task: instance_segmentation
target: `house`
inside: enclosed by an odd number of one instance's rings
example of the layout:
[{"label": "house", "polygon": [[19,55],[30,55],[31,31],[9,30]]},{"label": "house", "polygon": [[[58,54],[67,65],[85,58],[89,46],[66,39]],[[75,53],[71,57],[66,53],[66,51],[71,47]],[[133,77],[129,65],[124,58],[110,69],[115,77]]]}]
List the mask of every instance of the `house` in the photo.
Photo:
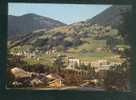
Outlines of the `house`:
[{"label": "house", "polygon": [[58,51],[54,48],[51,48],[53,49],[48,49],[50,50],[46,51],[46,54],[56,54],[57,52]]},{"label": "house", "polygon": [[13,84],[11,85],[16,86],[22,86],[23,84],[21,82],[15,81],[11,83]]},{"label": "house", "polygon": [[58,79],[63,80],[63,78],[59,75],[56,73],[51,73],[45,76],[50,80]]},{"label": "house", "polygon": [[16,53],[12,51],[11,50],[10,54],[15,55]]},{"label": "house", "polygon": [[40,58],[38,57],[37,56],[36,61],[40,61]]},{"label": "house", "polygon": [[12,57],[8,57],[8,62],[9,60],[10,64],[15,64],[19,62],[21,62],[24,57],[25,56],[22,56],[12,55]]},{"label": "house", "polygon": [[105,48],[99,48],[101,47],[97,48],[96,49],[97,52],[105,51]]},{"label": "house", "polygon": [[91,62],[89,61],[82,61],[79,63],[86,65],[87,66],[91,64]]},{"label": "house", "polygon": [[32,74],[20,68],[16,67],[14,69],[13,67],[10,71],[13,76],[17,79],[21,78],[32,77]]},{"label": "house", "polygon": [[24,55],[28,58],[32,58],[36,57],[36,53],[34,52],[30,53],[32,52],[25,52]]},{"label": "house", "polygon": [[38,78],[35,78],[31,80],[30,83],[33,87],[42,86],[45,84],[43,81]]},{"label": "house", "polygon": [[69,58],[68,61],[68,65],[67,69],[75,69],[76,66],[80,66],[80,60],[75,58]]},{"label": "house", "polygon": [[61,81],[63,80],[57,79],[54,80],[50,82],[49,83],[49,87],[56,88],[60,88],[64,86],[63,82]]},{"label": "house", "polygon": [[92,86],[98,86],[96,85],[100,82],[99,81],[98,79],[94,79],[90,80],[84,80],[85,83],[84,83],[80,85],[81,87]]},{"label": "house", "polygon": [[51,73],[47,75],[46,76],[50,82],[49,83],[49,87],[55,88],[59,88],[64,86],[63,81],[64,79],[59,75],[55,73]]},{"label": "house", "polygon": [[108,61],[106,60],[100,60],[92,62],[91,61],[91,66],[94,67],[100,67],[102,65],[107,65],[108,63]]},{"label": "house", "polygon": [[19,52],[15,54],[18,56],[21,56],[22,54],[23,53]]}]

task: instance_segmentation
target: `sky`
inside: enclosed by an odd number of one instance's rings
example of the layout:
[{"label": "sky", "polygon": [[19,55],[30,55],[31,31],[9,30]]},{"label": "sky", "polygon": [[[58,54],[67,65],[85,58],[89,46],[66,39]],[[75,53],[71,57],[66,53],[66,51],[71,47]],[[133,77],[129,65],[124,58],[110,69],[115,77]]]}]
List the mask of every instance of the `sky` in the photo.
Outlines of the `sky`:
[{"label": "sky", "polygon": [[30,13],[38,14],[39,15],[52,18],[56,20],[58,20],[64,23],[69,24],[80,21],[84,21],[88,19],[90,19],[103,11],[107,8],[108,8],[112,5],[95,5],[89,4],[91,5],[87,4],[38,4],[30,3],[32,4],[28,3],[27,4],[25,3],[9,3],[8,10],[8,15],[12,15],[19,16]]}]

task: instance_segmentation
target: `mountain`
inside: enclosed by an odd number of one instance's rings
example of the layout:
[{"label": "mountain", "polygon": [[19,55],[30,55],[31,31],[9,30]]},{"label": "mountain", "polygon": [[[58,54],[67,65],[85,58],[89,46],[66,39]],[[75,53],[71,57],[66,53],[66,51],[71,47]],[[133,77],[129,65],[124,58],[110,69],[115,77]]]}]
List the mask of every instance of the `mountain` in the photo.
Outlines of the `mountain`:
[{"label": "mountain", "polygon": [[43,29],[47,30],[52,28],[65,25],[65,24],[59,21],[46,17],[40,16],[41,15],[31,14],[26,14],[21,16],[17,16],[9,15],[8,18],[8,32],[9,38],[13,38],[23,34],[33,32],[34,30]]},{"label": "mountain", "polygon": [[[70,48],[77,47],[81,48],[81,45],[86,45],[90,46],[90,45],[86,44],[91,42],[90,41],[96,40],[97,42],[102,40],[103,41],[109,41],[110,39],[117,43],[114,44],[119,44],[124,43],[124,42],[121,31],[120,33],[120,30],[122,26],[125,22],[125,18],[129,13],[131,10],[131,6],[121,5],[114,5],[112,6],[101,13],[97,15],[91,19],[85,20],[87,21],[76,22],[72,24],[65,26],[60,27],[52,29],[44,33],[43,35],[39,36],[38,40],[34,42],[35,45],[47,48],[49,46],[55,46],[55,47],[59,45],[63,46],[65,48]],[[122,33],[125,34],[126,34],[126,32]],[[104,44],[99,44],[102,45]],[[105,44],[106,46],[106,43]]]},{"label": "mountain", "polygon": [[94,17],[94,18],[86,20],[86,21],[77,22],[69,25],[62,26],[53,28],[49,30],[43,29],[39,29],[32,32],[31,34],[22,36],[21,38],[16,40],[12,45],[11,47],[13,47],[19,44],[24,45],[24,44],[28,45],[32,45],[35,48],[40,48],[43,50],[47,50],[53,47],[60,49],[61,48],[65,49],[76,48],[81,51],[84,50],[93,51],[91,50],[95,51],[96,48],[105,48],[107,44],[107,41],[112,41],[112,43],[111,44],[109,43],[113,48],[113,45],[118,44],[124,43],[123,37],[121,35],[119,30],[117,26],[121,25],[121,22],[123,22],[124,13],[126,13],[129,11],[130,7],[126,6],[111,6],[111,7],[107,9],[103,12]]},{"label": "mountain", "polygon": [[[89,51],[95,51],[96,48],[105,48],[109,39],[113,41],[115,41],[119,43],[123,42],[125,41],[123,41],[118,29],[113,28],[109,26],[95,25],[96,24],[92,25],[84,22],[78,22],[80,23],[70,24],[72,25],[63,26],[51,29],[47,31],[43,30],[44,29],[35,31],[28,35],[24,36],[19,39],[18,39],[12,43],[10,48],[14,47],[18,45],[23,45],[21,46],[27,45],[31,45],[33,49],[38,48],[39,48],[44,51],[48,50],[52,48],[55,48],[59,50],[68,50],[72,48],[77,48],[77,50],[78,52],[86,50]],[[113,45],[115,44],[112,41]]]},{"label": "mountain", "polygon": [[131,10],[131,6],[129,5],[114,5],[112,6],[101,13],[97,15],[91,19],[88,19],[86,22],[93,24],[103,25],[104,26],[109,25],[113,27],[118,27],[118,25],[120,25],[123,21],[123,16]]}]

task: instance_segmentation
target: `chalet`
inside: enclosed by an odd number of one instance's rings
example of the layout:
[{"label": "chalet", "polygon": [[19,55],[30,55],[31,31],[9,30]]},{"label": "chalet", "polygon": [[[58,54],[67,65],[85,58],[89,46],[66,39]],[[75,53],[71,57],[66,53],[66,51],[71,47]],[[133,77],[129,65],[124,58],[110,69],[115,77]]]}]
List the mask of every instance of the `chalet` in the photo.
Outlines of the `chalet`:
[{"label": "chalet", "polygon": [[51,73],[45,76],[50,80],[58,79],[63,80],[63,78],[59,75],[56,73]]},{"label": "chalet", "polygon": [[63,81],[64,79],[59,75],[55,73],[51,73],[46,76],[50,82],[49,83],[49,87],[58,88],[64,86]]},{"label": "chalet", "polygon": [[11,69],[11,74],[17,79],[22,78],[31,77],[32,75],[32,74],[20,68],[16,67]]},{"label": "chalet", "polygon": [[56,88],[60,88],[64,86],[64,83],[63,85],[62,80],[58,79],[56,79],[50,82],[49,83],[49,87]]}]

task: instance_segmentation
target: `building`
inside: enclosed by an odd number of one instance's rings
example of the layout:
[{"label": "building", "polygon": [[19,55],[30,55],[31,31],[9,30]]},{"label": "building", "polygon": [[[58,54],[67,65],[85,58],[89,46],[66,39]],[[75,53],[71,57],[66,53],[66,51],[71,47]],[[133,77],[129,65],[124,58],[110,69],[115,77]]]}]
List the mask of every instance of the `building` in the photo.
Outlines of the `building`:
[{"label": "building", "polygon": [[63,82],[61,81],[63,80],[57,79],[54,80],[50,82],[49,83],[49,87],[56,88],[60,88],[64,86]]},{"label": "building", "polygon": [[75,58],[69,58],[68,61],[68,67],[65,69],[75,69],[76,66],[80,66],[80,60]]},{"label": "building", "polygon": [[48,78],[49,82],[49,87],[55,88],[59,88],[64,86],[63,82],[64,80],[61,76],[55,73],[51,73],[45,76]]},{"label": "building", "polygon": [[32,77],[32,74],[20,68],[16,67],[15,67],[10,70],[10,71],[13,76],[17,79],[22,78]]}]

